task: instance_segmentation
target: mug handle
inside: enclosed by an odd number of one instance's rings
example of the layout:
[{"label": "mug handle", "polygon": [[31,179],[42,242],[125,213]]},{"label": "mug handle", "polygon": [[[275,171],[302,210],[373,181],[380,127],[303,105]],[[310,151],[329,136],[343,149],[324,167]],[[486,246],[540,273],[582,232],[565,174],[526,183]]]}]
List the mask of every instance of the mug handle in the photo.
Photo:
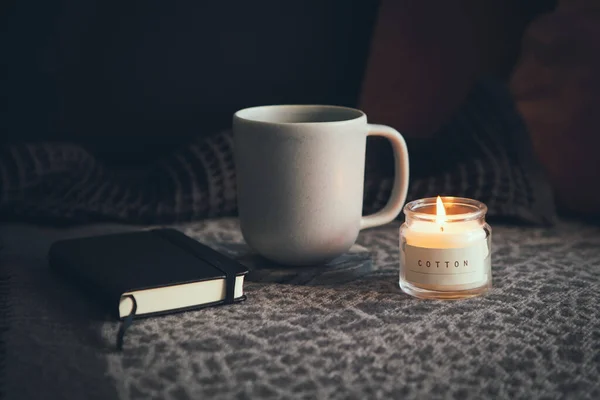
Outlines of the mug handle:
[{"label": "mug handle", "polygon": [[380,136],[389,140],[393,149],[395,164],[394,183],[391,195],[385,207],[379,211],[375,213],[361,218],[360,227],[361,230],[386,224],[394,220],[402,210],[404,204],[407,196],[409,179],[409,158],[406,143],[402,135],[396,130],[388,126],[373,124],[368,124],[368,132],[367,136]]}]

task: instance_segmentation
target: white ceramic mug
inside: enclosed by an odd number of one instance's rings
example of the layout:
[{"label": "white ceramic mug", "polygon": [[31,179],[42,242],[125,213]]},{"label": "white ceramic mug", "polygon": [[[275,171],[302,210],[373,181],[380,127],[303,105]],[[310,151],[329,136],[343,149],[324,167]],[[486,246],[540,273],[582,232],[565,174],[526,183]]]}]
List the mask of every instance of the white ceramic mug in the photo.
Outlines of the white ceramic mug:
[{"label": "white ceramic mug", "polygon": [[[388,126],[368,124],[366,115],[361,110],[334,106],[306,105],[276,105],[248,108],[236,112],[233,119],[234,147],[238,193],[238,207],[243,237],[249,246],[264,257],[282,264],[301,266],[327,262],[348,251],[355,242],[360,230],[385,224],[394,220],[401,211],[406,198],[409,179],[409,160],[406,144],[400,133]],[[364,172],[367,136],[383,136],[391,142],[395,157],[395,182],[390,199],[383,209],[371,215],[362,216]]]}]

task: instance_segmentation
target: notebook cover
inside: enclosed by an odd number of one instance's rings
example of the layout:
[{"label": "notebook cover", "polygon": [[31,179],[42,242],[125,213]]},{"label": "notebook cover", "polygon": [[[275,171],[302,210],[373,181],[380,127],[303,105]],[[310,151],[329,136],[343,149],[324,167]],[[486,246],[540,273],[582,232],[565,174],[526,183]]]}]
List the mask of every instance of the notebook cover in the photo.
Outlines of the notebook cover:
[{"label": "notebook cover", "polygon": [[[50,267],[86,291],[99,302],[103,304],[114,317],[119,318],[118,307],[122,294],[133,291],[217,279],[226,279],[228,295],[232,295],[234,288],[226,275],[230,275],[235,283],[235,277],[248,273],[248,269],[239,263],[174,229],[157,229],[57,241],[51,246],[48,256]],[[212,306],[227,303],[223,300],[154,313],[140,315],[139,318]],[[232,300],[236,302],[244,300],[244,296]]]}]

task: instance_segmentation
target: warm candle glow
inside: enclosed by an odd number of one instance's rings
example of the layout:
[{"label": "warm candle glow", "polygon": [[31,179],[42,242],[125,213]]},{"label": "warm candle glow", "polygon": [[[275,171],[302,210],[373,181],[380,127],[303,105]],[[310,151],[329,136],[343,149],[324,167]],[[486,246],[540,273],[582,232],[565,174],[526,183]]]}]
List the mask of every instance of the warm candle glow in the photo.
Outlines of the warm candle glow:
[{"label": "warm candle glow", "polygon": [[441,230],[443,230],[443,226],[447,220],[445,207],[442,200],[440,196],[437,197],[436,206],[436,222],[439,226]]}]

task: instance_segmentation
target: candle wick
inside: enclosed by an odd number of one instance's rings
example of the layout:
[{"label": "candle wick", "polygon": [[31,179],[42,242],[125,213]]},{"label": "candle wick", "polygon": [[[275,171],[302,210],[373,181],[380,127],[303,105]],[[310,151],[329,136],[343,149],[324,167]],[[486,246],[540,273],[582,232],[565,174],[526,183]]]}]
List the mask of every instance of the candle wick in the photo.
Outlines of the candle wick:
[{"label": "candle wick", "polygon": [[444,232],[444,228],[442,225],[440,228],[441,232]]}]

